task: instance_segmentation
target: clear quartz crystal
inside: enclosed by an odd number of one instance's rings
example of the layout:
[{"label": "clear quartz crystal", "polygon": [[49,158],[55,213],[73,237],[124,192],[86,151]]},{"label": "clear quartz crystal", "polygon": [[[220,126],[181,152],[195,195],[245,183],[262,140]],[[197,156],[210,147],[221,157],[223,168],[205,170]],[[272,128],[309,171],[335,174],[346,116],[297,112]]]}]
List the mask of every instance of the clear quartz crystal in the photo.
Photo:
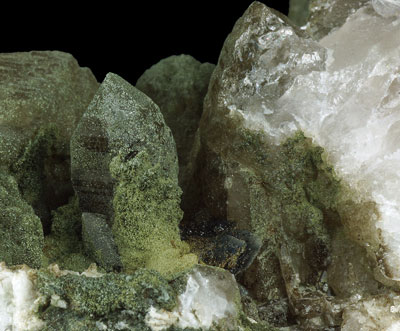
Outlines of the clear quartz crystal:
[{"label": "clear quartz crystal", "polygon": [[372,0],[372,4],[376,12],[384,17],[392,17],[400,15],[400,1],[398,0]]},{"label": "clear quartz crystal", "polygon": [[386,276],[396,279],[400,278],[400,197],[399,193],[400,181],[398,170],[400,166],[400,146],[398,138],[400,130],[400,18],[386,18],[378,15],[368,7],[361,9],[347,21],[343,27],[321,40],[320,44],[328,50],[327,70],[319,72],[315,71],[297,76],[293,84],[277,102],[280,117],[288,119],[284,122],[276,120],[272,114],[269,123],[277,123],[269,129],[271,135],[277,142],[290,135],[294,130],[301,129],[319,145],[324,148],[337,173],[353,189],[357,191],[360,199],[371,200],[376,204],[377,212],[368,214],[375,226],[375,233],[381,233],[381,246],[384,250],[379,258],[386,271]]}]

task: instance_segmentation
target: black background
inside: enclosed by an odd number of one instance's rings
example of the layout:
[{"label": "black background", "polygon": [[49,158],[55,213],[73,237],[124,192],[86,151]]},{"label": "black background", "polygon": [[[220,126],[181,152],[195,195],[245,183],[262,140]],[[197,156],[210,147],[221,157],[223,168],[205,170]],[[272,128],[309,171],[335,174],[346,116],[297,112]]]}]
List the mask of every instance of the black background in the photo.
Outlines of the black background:
[{"label": "black background", "polygon": [[[76,58],[81,66],[89,67],[100,83],[108,72],[115,72],[134,85],[142,72],[160,60],[171,55],[188,54],[203,62],[216,63],[222,46],[225,39],[232,29],[236,21],[253,1],[244,0],[218,1],[164,1],[160,2],[148,1],[139,3],[132,0],[123,3],[106,1],[101,6],[99,0],[91,7],[82,8],[81,6],[70,3],[56,2],[57,7],[50,6],[26,8],[17,8],[13,11],[3,11],[1,25],[0,52],[9,52],[39,50],[58,50],[70,53]],[[286,14],[288,10],[288,0],[265,0],[261,2]]]}]

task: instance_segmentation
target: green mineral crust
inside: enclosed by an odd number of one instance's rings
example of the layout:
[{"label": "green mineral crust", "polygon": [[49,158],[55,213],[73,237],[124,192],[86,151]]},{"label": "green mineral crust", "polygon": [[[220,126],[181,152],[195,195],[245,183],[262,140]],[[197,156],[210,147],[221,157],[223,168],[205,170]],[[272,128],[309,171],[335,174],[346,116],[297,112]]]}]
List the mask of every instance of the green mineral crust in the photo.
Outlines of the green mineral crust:
[{"label": "green mineral crust", "polygon": [[43,254],[44,253],[46,264],[56,263],[63,269],[81,272],[87,269],[94,260],[89,258],[85,252],[81,234],[82,223],[81,218],[82,213],[79,207],[79,203],[77,197],[75,196],[70,199],[69,203],[58,208],[52,212],[51,232],[45,237]]},{"label": "green mineral crust", "polygon": [[57,152],[69,157],[69,140],[81,116],[98,88],[98,83],[89,68],[81,68],[71,54],[55,51],[34,51],[25,53],[6,53],[0,54],[0,68],[1,72],[0,87],[0,157],[2,165],[10,166],[17,160],[23,149],[36,134],[39,129],[50,124],[58,127],[63,149]]},{"label": "green mineral crust", "polygon": [[0,174],[0,207],[1,211],[0,216],[0,261],[4,262],[8,265],[14,265],[25,264],[33,268],[38,268],[42,265],[43,231],[40,220],[35,214],[31,206],[26,203],[19,192],[17,183],[13,177],[2,171]]},{"label": "green mineral crust", "polygon": [[182,217],[182,212],[179,207],[181,191],[173,179],[163,176],[160,164],[151,165],[147,151],[141,151],[133,159],[125,161],[119,156],[114,158],[110,167],[112,175],[118,182],[115,192],[113,203],[114,209],[114,223],[112,228],[114,235],[124,267],[128,272],[140,267],[156,270],[164,275],[169,276],[186,269],[197,262],[196,255],[189,254],[189,246],[180,240],[178,225]]},{"label": "green mineral crust", "polygon": [[200,193],[197,186],[190,183],[190,178],[196,170],[196,164],[192,162],[192,151],[197,149],[198,141],[196,135],[203,109],[203,100],[207,91],[210,78],[215,66],[209,63],[201,63],[189,55],[180,55],[178,56],[172,56],[162,60],[144,72],[137,82],[136,87],[147,95],[159,106],[165,120],[166,124],[170,127],[176,144],[179,164],[179,185],[183,191],[181,206],[185,213],[185,218],[188,218],[193,210]]},{"label": "green mineral crust", "polygon": [[[178,164],[175,144],[171,132],[165,123],[159,108],[144,94],[115,74],[108,74],[81,120],[73,136],[71,144],[72,160],[72,181],[79,198],[80,206],[83,212],[96,213],[105,216],[113,234],[124,269],[130,273],[138,268],[145,267],[159,271],[165,275],[171,275],[193,265],[197,260],[195,256],[188,254],[188,246],[180,240],[178,224],[182,217],[182,212],[179,207],[181,191],[178,185]],[[100,243],[96,244],[96,235],[93,239],[94,246],[101,247]],[[95,260],[101,264],[101,259]]]},{"label": "green mineral crust", "polygon": [[170,284],[156,272],[144,269],[140,269],[130,275],[110,273],[105,274],[95,273],[84,275],[60,272],[55,273],[47,270],[42,270],[37,273],[36,287],[41,297],[41,306],[39,316],[46,324],[43,330],[97,330],[102,328],[118,329],[124,325],[127,330],[151,330],[145,323],[144,317],[150,306],[162,309],[171,310],[176,306],[177,288]]}]

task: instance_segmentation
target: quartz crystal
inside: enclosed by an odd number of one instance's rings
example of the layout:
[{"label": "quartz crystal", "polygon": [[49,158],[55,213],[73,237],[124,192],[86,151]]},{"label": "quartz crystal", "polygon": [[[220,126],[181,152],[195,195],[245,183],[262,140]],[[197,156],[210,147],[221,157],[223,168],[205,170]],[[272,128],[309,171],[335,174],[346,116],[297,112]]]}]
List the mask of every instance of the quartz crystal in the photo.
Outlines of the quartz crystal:
[{"label": "quartz crystal", "polygon": [[190,180],[191,176],[195,173],[197,164],[192,162],[191,151],[196,149],[198,142],[196,135],[203,109],[203,100],[208,88],[208,84],[215,65],[208,63],[201,63],[189,55],[180,55],[178,56],[172,56],[162,60],[144,72],[137,82],[136,87],[152,99],[160,108],[166,123],[172,131],[177,148],[179,167],[179,185],[183,191],[181,206],[185,213],[184,216],[186,220],[191,217],[197,201],[199,201],[199,194],[198,185],[191,185]]},{"label": "quartz crystal", "polygon": [[[382,17],[368,4],[348,17],[343,26],[331,32],[318,43],[309,39],[283,18],[256,1],[238,21],[225,43],[210,83],[200,127],[202,159],[206,160],[202,174],[205,205],[215,218],[224,218],[236,222],[238,227],[250,229],[263,239],[264,245],[255,262],[243,276],[243,284],[260,300],[282,300],[285,296],[281,288],[282,282],[299,325],[308,330],[319,330],[341,324],[341,313],[354,294],[370,296],[379,294],[385,285],[398,286],[400,261],[398,221],[400,217],[398,195],[398,158],[399,110],[400,25],[399,17]],[[344,262],[342,255],[353,245],[359,245]],[[335,269],[341,266],[345,270],[339,275]]]},{"label": "quartz crystal", "polygon": [[[164,274],[170,274],[181,271],[197,262],[196,256],[188,253],[189,247],[180,240],[178,224],[182,217],[182,212],[179,207],[181,191],[178,185],[178,163],[176,147],[171,131],[166,124],[159,108],[151,99],[117,75],[109,73],[104,80],[78,125],[71,140],[71,173],[73,186],[78,196],[81,210],[86,213],[95,213],[99,222],[105,218],[112,231],[125,270],[131,272],[141,267],[157,270]],[[110,268],[110,264],[118,265],[111,234],[106,235],[108,244],[98,242],[84,232],[84,237],[91,254],[96,251],[96,260]],[[105,233],[107,228],[98,224],[98,231]],[[84,230],[86,232],[88,224],[86,218]]]},{"label": "quartz crystal", "polygon": [[39,128],[52,124],[57,124],[64,143],[64,153],[68,154],[69,140],[75,127],[98,87],[98,84],[90,69],[80,67],[72,55],[57,51],[34,51],[25,53],[4,53],[0,55],[0,154],[1,164],[8,166],[14,163],[23,149]]},{"label": "quartz crystal", "polygon": [[80,206],[83,212],[99,213],[107,216],[110,223],[112,218],[112,199],[115,182],[110,174],[109,165],[113,157],[121,153],[126,160],[134,158],[141,151],[146,149],[152,163],[161,163],[163,171],[176,181],[178,172],[176,148],[170,129],[166,125],[157,105],[148,97],[117,75],[109,73],[104,80],[80,121],[71,139],[71,170],[72,182],[80,200]]},{"label": "quartz crystal", "polygon": [[372,5],[376,12],[378,13],[384,17],[395,17],[400,15],[400,1],[398,0],[372,0]]},{"label": "quartz crystal", "polygon": [[188,275],[185,291],[178,298],[178,306],[173,312],[165,311],[159,311],[152,306],[146,316],[146,323],[153,331],[166,330],[169,326],[174,325],[183,329],[190,328],[205,330],[209,330],[211,327],[224,326],[224,330],[233,330],[237,328],[238,308],[240,297],[239,290],[233,275],[226,271],[217,268],[202,266],[196,266]]},{"label": "quartz crystal", "polygon": [[309,6],[310,13],[306,27],[307,31],[314,39],[319,40],[328,34],[333,30],[339,28],[345,23],[346,19],[358,9],[370,2],[370,0],[311,0]]},{"label": "quartz crystal", "polygon": [[[378,16],[370,7],[359,10],[355,15],[351,16],[342,28],[321,40],[321,45],[327,48],[329,56],[326,70],[298,76],[293,84],[277,102],[280,111],[275,115],[286,118],[284,122],[269,128],[270,135],[274,136],[276,142],[297,130],[302,130],[326,151],[326,156],[340,178],[356,192],[357,204],[364,204],[362,220],[360,213],[355,211],[347,225],[362,245],[373,248],[385,276],[394,279],[400,278],[400,253],[398,249],[400,240],[397,223],[400,218],[397,171],[399,147],[397,139],[399,128],[400,99],[399,95],[400,41],[400,18],[386,18]],[[364,222],[363,230],[356,222]],[[368,33],[368,27],[373,27],[373,33]],[[274,122],[275,117],[273,114],[269,123]],[[368,201],[371,207],[366,211]]]}]

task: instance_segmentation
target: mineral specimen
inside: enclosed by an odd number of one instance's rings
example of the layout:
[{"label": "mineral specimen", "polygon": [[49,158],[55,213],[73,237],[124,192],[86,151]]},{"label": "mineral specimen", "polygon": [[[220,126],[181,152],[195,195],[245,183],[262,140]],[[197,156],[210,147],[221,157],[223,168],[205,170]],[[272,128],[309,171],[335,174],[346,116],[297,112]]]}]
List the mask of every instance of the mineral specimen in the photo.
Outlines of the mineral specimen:
[{"label": "mineral specimen", "polygon": [[150,163],[160,164],[161,170],[166,176],[177,182],[178,168],[175,144],[170,130],[166,125],[158,107],[145,95],[117,75],[111,73],[107,75],[85,113],[83,115],[71,139],[71,173],[74,189],[78,196],[82,211],[102,214],[107,216],[110,225],[112,221],[112,201],[115,182],[110,174],[109,165],[113,157],[120,153],[125,161],[133,160],[139,152],[145,150],[148,154]]},{"label": "mineral specimen", "polygon": [[[295,27],[286,17],[255,1],[238,21],[224,45],[217,65],[211,77],[202,115],[201,106],[212,65],[202,65],[188,56],[170,57],[145,73],[137,84],[159,103],[176,139],[182,173],[178,181],[178,163],[175,142],[156,103],[117,75],[108,74],[78,125],[71,140],[73,196],[69,188],[68,139],[80,115],[73,112],[65,129],[52,117],[70,84],[89,93],[87,71],[79,69],[70,77],[55,64],[62,57],[71,71],[77,64],[62,53],[0,55],[0,69],[7,73],[3,81],[11,82],[0,93],[0,114],[11,121],[0,124],[0,155],[4,155],[0,176],[0,260],[12,265],[24,263],[32,267],[0,265],[0,329],[27,330],[240,330],[244,331],[273,330],[400,330],[400,214],[399,185],[400,147],[398,137],[400,133],[400,4],[396,0],[346,1],[339,0],[313,1],[308,29]],[[187,190],[187,213],[183,223],[178,182]],[[37,78],[34,68],[48,68],[40,71],[48,85]],[[34,90],[21,88],[24,77]],[[32,130],[19,130],[32,121]],[[79,106],[84,104],[81,93],[77,95]],[[28,118],[28,103],[35,116]],[[42,225],[34,211],[41,217],[45,232],[44,241]],[[90,265],[92,258],[101,266]],[[66,76],[64,85],[57,79]]]},{"label": "mineral specimen", "polygon": [[[399,269],[396,221],[399,217],[397,191],[398,145],[396,139],[398,131],[400,44],[399,17],[381,17],[368,5],[350,16],[340,29],[333,31],[318,44],[310,40],[265,6],[257,2],[252,4],[235,26],[225,43],[217,66],[211,79],[200,127],[202,157],[207,165],[203,170],[203,194],[207,208],[217,218],[223,217],[253,231],[264,240],[263,249],[242,281],[256,298],[272,302],[288,295],[290,306],[301,326],[309,331],[341,325],[341,314],[354,295],[372,296],[384,292],[383,297],[391,297],[386,285],[398,288]],[[353,245],[361,245],[354,249],[341,275],[335,269],[344,264],[344,249]]]},{"label": "mineral specimen", "polygon": [[104,215],[113,233],[123,265],[126,271],[132,272],[139,267],[145,267],[157,270],[164,274],[171,275],[193,265],[197,260],[193,254],[186,254],[190,248],[180,240],[178,224],[182,217],[182,212],[179,207],[181,191],[178,185],[178,164],[175,144],[171,132],[165,123],[159,108],[148,97],[115,74],[108,74],[78,125],[71,142],[72,174],[72,182],[77,193],[82,211]]}]

